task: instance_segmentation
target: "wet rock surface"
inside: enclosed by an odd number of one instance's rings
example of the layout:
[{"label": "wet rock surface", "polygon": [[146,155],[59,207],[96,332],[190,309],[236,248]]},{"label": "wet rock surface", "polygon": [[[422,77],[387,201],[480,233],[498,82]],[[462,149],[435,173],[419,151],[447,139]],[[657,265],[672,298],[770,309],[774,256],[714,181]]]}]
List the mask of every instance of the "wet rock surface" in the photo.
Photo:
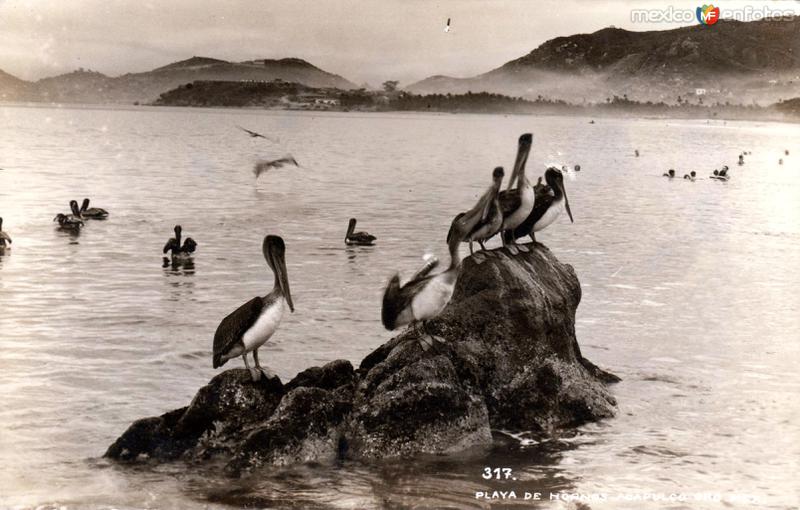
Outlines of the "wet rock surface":
[{"label": "wet rock surface", "polygon": [[619,380],[582,357],[575,335],[575,313],[581,297],[581,287],[572,266],[560,263],[546,247],[536,244],[513,256],[504,248],[464,259],[451,304],[424,328],[412,326],[368,355],[356,370],[346,359],[306,369],[285,385],[276,378],[252,382],[248,370],[234,369],[221,373],[200,389],[189,406],[162,415],[135,421],[108,450],[105,456],[122,461],[189,459],[200,460],[226,454],[229,472],[234,475],[253,467],[308,462],[331,462],[338,458],[372,459],[428,453],[447,453],[492,443],[491,429],[530,431],[544,434],[613,416],[616,404],[605,384]]}]

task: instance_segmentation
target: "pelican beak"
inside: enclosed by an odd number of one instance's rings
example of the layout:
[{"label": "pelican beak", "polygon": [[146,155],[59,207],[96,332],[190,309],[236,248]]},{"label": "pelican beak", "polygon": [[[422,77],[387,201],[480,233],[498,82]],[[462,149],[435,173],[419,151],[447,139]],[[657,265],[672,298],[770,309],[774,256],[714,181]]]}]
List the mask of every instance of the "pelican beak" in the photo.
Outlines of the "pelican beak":
[{"label": "pelican beak", "polygon": [[290,308],[291,312],[295,312],[288,279],[288,274],[285,263],[285,245],[282,239],[277,236],[267,236],[265,239],[265,253],[272,262],[273,270],[275,271],[277,283],[283,294]]},{"label": "pelican beak", "polygon": [[559,186],[561,190],[564,195],[565,203],[565,207],[570,219],[573,224],[574,222],[573,217],[571,211],[568,198],[565,187],[563,183],[563,180],[559,180]]},{"label": "pelican beak", "polygon": [[520,136],[518,143],[518,150],[513,170],[506,189],[511,189],[515,182],[524,171],[525,166],[532,144],[532,134],[527,133]]}]

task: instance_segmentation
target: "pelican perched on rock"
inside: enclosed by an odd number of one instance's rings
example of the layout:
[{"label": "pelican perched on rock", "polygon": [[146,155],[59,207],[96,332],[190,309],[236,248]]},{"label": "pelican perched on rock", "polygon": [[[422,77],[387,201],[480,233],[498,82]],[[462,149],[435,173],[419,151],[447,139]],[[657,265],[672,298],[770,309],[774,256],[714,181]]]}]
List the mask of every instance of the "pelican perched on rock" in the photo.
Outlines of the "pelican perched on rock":
[{"label": "pelican perched on rock", "polygon": [[543,229],[552,224],[565,209],[572,223],[574,222],[564,184],[562,171],[550,166],[545,173],[545,180],[549,186],[537,194],[535,204],[530,214],[518,227],[508,234],[508,241],[529,235],[535,243],[535,232]]},{"label": "pelican perched on rock", "polygon": [[187,237],[181,246],[181,241],[182,227],[177,224],[174,228],[175,237],[169,239],[162,250],[164,254],[171,252],[171,256],[174,258],[182,258],[189,257],[196,250],[197,244],[191,237]]},{"label": "pelican perched on rock", "polygon": [[460,264],[458,249],[461,239],[457,236],[452,236],[448,244],[450,256],[450,264],[445,271],[435,274],[429,274],[438,264],[436,258],[430,261],[405,284],[401,286],[399,274],[395,274],[389,282],[384,292],[381,317],[384,327],[388,330],[393,330],[411,323],[422,322],[424,329],[426,321],[435,317],[444,309],[451,299],[454,289]]},{"label": "pelican perched on rock", "polygon": [[7,233],[2,230],[3,220],[0,216],[0,251],[6,249],[12,242],[11,238]]},{"label": "pelican perched on rock", "polygon": [[[272,291],[264,297],[257,296],[241,306],[221,321],[215,333],[213,347],[213,367],[218,368],[231,359],[239,356],[243,357],[246,368],[250,371],[253,381],[259,380],[262,372],[270,378],[274,376],[272,372],[259,364],[258,349],[274,335],[287,310],[294,311],[285,262],[285,244],[280,236],[267,235],[262,244],[262,251],[267,263],[274,273],[274,285]],[[247,358],[249,352],[253,353],[255,368],[250,367]]]},{"label": "pelican perched on rock", "polygon": [[354,232],[357,221],[355,218],[350,218],[348,227],[345,238],[345,243],[348,245],[370,246],[374,244],[376,237],[366,232]]},{"label": "pelican perched on rock", "polygon": [[501,230],[503,222],[503,216],[498,197],[504,174],[503,167],[498,167],[493,170],[492,184],[489,188],[481,197],[473,208],[456,216],[451,224],[447,239],[448,244],[452,236],[457,235],[462,242],[469,242],[470,254],[473,254],[472,241],[477,241],[482,249],[486,249],[483,242],[491,238]]},{"label": "pelican perched on rock", "polygon": [[55,217],[53,221],[57,221],[60,229],[76,231],[80,230],[84,226],[76,200],[70,201],[71,214],[66,214],[60,213]]},{"label": "pelican perched on rock", "polygon": [[[526,177],[525,168],[527,160],[532,144],[532,134],[527,133],[520,136],[518,143],[518,151],[513,171],[506,190],[500,193],[498,198],[503,216],[502,231],[513,231],[527,218],[533,209],[535,197],[533,187]],[[505,243],[510,239],[513,245],[514,237],[503,237]],[[517,180],[517,188],[511,188]]]},{"label": "pelican perched on rock", "polygon": [[80,213],[82,218],[95,219],[106,219],[109,214],[105,209],[93,207],[89,207],[90,200],[88,198],[84,198],[80,209]]}]

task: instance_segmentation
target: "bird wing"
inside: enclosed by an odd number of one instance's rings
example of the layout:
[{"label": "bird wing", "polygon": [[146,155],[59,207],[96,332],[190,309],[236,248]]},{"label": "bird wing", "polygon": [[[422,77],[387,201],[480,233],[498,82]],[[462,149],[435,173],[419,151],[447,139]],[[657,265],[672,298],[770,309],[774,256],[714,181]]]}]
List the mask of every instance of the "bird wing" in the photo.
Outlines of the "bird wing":
[{"label": "bird wing", "polygon": [[556,198],[549,191],[549,187],[545,187],[536,194],[533,209],[526,219],[514,230],[513,234],[515,239],[523,237],[530,234],[535,224],[546,213]]},{"label": "bird wing", "polygon": [[264,302],[263,298],[257,296],[244,304],[223,319],[220,323],[214,335],[213,354],[215,362],[214,368],[220,365],[216,362],[217,358],[226,353],[240,341],[242,336],[258,318],[264,306]]},{"label": "bird wing", "polygon": [[[433,267],[425,271],[426,276],[412,280],[401,287],[399,277],[397,274],[388,283],[384,293],[382,305],[382,322],[385,328],[389,330],[394,330],[397,326],[396,322],[401,313],[410,306],[414,297],[428,281],[432,277],[426,275]],[[417,276],[423,271],[419,271],[416,276]]]},{"label": "bird wing", "polygon": [[504,217],[508,216],[520,207],[521,201],[520,193],[518,188],[514,188],[514,189],[502,191],[498,197],[502,213],[503,213]]},{"label": "bird wing", "polygon": [[461,234],[461,238],[466,239],[465,235],[473,230],[477,224],[485,220],[488,215],[493,202],[494,188],[489,188],[479,199],[475,206],[469,210],[461,213],[454,218],[447,236],[448,242],[457,229]]},{"label": "bird wing", "polygon": [[488,223],[491,222],[499,208],[499,200],[491,200],[487,205],[486,212],[482,219],[476,223],[470,231],[465,238],[468,239],[474,234],[482,228]]}]

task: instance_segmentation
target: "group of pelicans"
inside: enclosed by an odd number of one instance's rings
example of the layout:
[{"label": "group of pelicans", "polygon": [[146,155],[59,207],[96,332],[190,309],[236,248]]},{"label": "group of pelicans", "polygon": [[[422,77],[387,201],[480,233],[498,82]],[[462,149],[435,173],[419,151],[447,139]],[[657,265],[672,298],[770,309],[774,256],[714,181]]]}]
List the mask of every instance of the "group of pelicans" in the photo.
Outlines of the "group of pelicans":
[{"label": "group of pelicans", "polygon": [[[551,167],[545,173],[546,186],[539,181],[534,187],[527,178],[525,168],[533,139],[531,134],[523,134],[519,139],[517,156],[507,188],[501,192],[504,171],[502,167],[493,169],[491,185],[472,208],[457,215],[452,222],[446,238],[450,257],[449,265],[443,271],[435,272],[439,264],[436,258],[431,259],[402,286],[398,273],[391,278],[384,292],[381,315],[383,324],[389,331],[413,323],[426,330],[426,321],[437,316],[449,302],[453,293],[460,265],[459,249],[460,243],[468,243],[477,263],[485,261],[485,254],[473,252],[473,243],[477,242],[485,251],[484,242],[500,234],[502,243],[513,254],[529,249],[525,246],[516,244],[517,239],[529,236],[535,241],[535,233],[549,226],[565,211],[572,218],[561,170]],[[262,253],[274,276],[273,288],[269,294],[251,299],[224,318],[214,334],[212,366],[217,369],[233,358],[241,356],[254,381],[260,380],[262,374],[272,378],[273,372],[259,364],[258,351],[275,333],[283,317],[294,310],[285,262],[285,243],[280,236],[267,235],[262,242]],[[356,220],[351,217],[345,239],[346,244],[372,245],[377,238],[365,232],[355,232]],[[420,335],[419,343],[425,351],[433,345],[433,340]],[[249,364],[247,353],[252,353],[254,367]]]}]

